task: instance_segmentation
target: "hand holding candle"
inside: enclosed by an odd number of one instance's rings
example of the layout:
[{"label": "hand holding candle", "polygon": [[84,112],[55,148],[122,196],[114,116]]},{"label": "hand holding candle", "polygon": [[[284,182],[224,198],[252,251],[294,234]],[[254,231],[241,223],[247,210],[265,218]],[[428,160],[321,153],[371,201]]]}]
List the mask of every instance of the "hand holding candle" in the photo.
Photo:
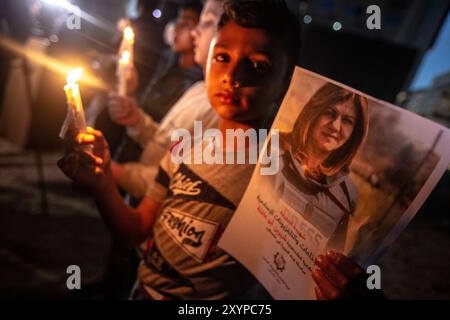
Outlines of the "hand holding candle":
[{"label": "hand holding candle", "polygon": [[90,190],[97,194],[103,194],[107,188],[115,186],[110,165],[111,159],[107,142],[101,132],[88,127],[86,133],[81,133],[75,136],[68,135],[65,139],[65,154],[63,158],[58,161],[58,165],[65,175],[82,187]]},{"label": "hand holding candle", "polygon": [[64,88],[66,95],[68,110],[66,118],[60,132],[60,137],[64,138],[69,127],[73,128],[76,132],[86,132],[86,124],[82,102],[78,83],[76,82],[81,78],[83,71],[81,67],[71,71],[67,77],[67,83]]}]

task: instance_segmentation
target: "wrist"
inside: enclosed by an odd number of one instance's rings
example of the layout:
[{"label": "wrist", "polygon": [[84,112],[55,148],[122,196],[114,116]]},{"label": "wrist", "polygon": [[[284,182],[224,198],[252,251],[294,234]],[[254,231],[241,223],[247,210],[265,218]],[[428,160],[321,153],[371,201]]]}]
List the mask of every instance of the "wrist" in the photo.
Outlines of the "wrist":
[{"label": "wrist", "polygon": [[108,197],[114,190],[115,187],[116,189],[116,184],[111,170],[110,165],[109,165],[104,168],[103,167],[104,172],[100,181],[93,189],[94,196],[96,199],[100,199],[104,197]]},{"label": "wrist", "polygon": [[127,133],[130,137],[136,137],[140,135],[142,131],[145,126],[145,117],[144,113],[142,109],[138,108],[137,113],[136,120],[133,124],[127,125],[126,129]]}]

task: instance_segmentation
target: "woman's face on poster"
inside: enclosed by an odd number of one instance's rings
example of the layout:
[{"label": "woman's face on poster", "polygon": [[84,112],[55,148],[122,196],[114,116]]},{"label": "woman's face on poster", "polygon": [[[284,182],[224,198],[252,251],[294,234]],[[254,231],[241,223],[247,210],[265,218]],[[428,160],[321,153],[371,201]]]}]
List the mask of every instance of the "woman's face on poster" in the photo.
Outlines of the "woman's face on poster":
[{"label": "woman's face on poster", "polygon": [[313,148],[321,152],[330,153],[338,149],[346,143],[351,136],[356,122],[356,112],[355,107],[352,101],[347,101],[347,102],[333,106],[328,107],[317,119],[312,132],[312,143]]}]

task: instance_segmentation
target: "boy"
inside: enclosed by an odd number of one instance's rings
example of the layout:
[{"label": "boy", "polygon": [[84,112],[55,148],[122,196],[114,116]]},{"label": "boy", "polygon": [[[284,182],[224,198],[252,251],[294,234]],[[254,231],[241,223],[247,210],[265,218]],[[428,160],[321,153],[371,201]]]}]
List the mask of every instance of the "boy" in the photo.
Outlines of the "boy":
[{"label": "boy", "polygon": [[[60,167],[69,177],[92,190],[99,208],[105,221],[114,232],[130,245],[136,245],[149,238],[147,255],[141,263],[138,277],[140,292],[152,299],[218,299],[247,297],[257,283],[241,265],[216,246],[218,239],[235,211],[250,179],[254,166],[247,164],[239,165],[173,164],[169,154],[162,160],[160,169],[154,183],[137,209],[131,209],[124,204],[112,179],[106,142],[99,131],[90,130],[88,134],[78,135],[76,139],[68,139],[72,152],[59,162]],[[298,25],[284,4],[278,1],[242,1],[227,1],[216,38],[212,44],[207,66],[206,85],[209,99],[219,118],[219,128],[224,134],[226,129],[248,129],[265,127],[267,118],[279,104],[287,89],[298,53]],[[332,290],[321,275],[318,293],[327,295]],[[94,147],[93,154],[81,151],[79,146],[91,143]],[[328,265],[321,270],[332,270],[328,279],[333,279],[334,271]],[[353,264],[346,267],[353,272]],[[222,150],[227,153],[237,150]]]}]

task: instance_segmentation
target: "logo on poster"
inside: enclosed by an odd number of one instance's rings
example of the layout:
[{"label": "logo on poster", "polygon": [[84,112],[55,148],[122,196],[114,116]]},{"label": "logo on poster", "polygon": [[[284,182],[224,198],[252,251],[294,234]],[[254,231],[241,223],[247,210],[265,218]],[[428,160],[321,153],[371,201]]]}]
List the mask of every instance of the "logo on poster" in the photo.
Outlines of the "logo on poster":
[{"label": "logo on poster", "polygon": [[277,270],[281,272],[285,270],[286,261],[285,260],[283,256],[278,252],[274,255],[274,263],[277,269]]}]

